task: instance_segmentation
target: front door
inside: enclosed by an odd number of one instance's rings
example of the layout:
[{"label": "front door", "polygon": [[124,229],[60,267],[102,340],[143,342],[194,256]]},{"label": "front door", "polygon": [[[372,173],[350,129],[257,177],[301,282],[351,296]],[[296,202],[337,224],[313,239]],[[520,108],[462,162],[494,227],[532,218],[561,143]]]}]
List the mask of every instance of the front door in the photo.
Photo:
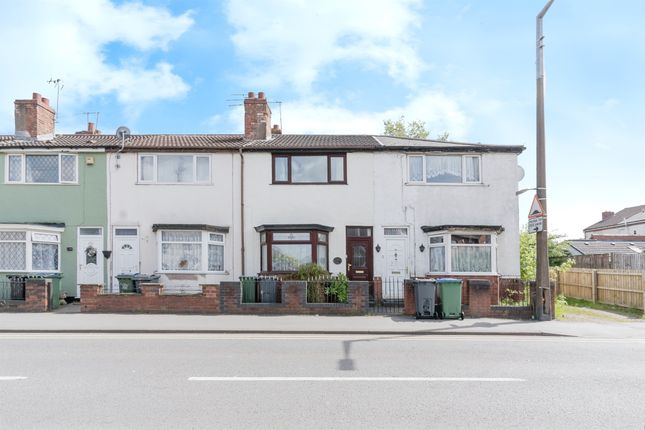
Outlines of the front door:
[{"label": "front door", "polygon": [[383,288],[383,297],[387,299],[398,299],[403,297],[403,289],[404,281],[408,275],[407,262],[407,238],[388,238],[386,235],[385,244],[386,276]]},{"label": "front door", "polygon": [[104,280],[103,262],[104,258],[102,254],[103,248],[103,229],[100,227],[80,227],[78,230],[77,253],[77,261],[78,265],[77,278],[77,297],[80,297],[80,284],[103,284]]},{"label": "front door", "polygon": [[371,281],[373,273],[372,246],[373,241],[372,236],[372,227],[346,227],[346,234],[347,271],[348,279],[354,281]]},{"label": "front door", "polygon": [[114,234],[113,247],[114,251],[113,260],[113,273],[114,277],[112,281],[113,288],[119,285],[118,281],[115,276],[123,274],[135,274],[140,272],[139,240],[138,235],[138,228],[134,227],[120,227],[114,229]]}]

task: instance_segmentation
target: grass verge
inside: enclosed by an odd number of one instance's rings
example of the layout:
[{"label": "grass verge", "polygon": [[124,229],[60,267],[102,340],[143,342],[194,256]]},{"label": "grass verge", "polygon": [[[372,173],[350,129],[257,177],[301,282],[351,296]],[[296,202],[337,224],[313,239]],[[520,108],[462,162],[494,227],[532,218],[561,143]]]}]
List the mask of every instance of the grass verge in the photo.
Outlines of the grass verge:
[{"label": "grass verge", "polygon": [[628,319],[645,319],[645,314],[640,309],[626,308],[608,304],[594,303],[589,301],[567,297],[563,299],[559,298],[556,302],[556,319],[561,320],[580,319],[575,317],[616,321],[624,321]]}]

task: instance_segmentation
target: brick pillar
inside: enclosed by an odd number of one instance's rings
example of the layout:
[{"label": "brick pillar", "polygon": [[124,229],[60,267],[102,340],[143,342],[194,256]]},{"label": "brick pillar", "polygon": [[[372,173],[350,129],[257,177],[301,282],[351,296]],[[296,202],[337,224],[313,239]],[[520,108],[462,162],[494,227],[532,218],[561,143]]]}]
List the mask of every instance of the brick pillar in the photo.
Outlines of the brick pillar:
[{"label": "brick pillar", "polygon": [[404,285],[404,315],[416,315],[416,305],[414,292],[414,288],[413,284],[411,280],[405,280]]},{"label": "brick pillar", "polygon": [[162,284],[152,283],[140,283],[139,287],[143,296],[159,296],[162,288]]},{"label": "brick pillar", "polygon": [[25,286],[25,299],[24,310],[28,312],[44,312],[48,311],[48,305],[49,301],[47,285],[46,281],[43,279],[27,279]]},{"label": "brick pillar", "polygon": [[356,310],[362,312],[366,312],[369,307],[369,282],[365,281],[350,281],[348,289],[348,302],[353,305]]},{"label": "brick pillar", "polygon": [[100,285],[80,285],[80,294],[81,312],[92,312],[96,310],[97,306],[97,296],[99,295],[101,287]]},{"label": "brick pillar", "polygon": [[374,277],[373,286],[374,290],[373,290],[375,302],[379,304],[382,298],[382,278],[380,277]]},{"label": "brick pillar", "polygon": [[490,287],[468,287],[468,294],[469,303],[468,307],[467,316],[472,317],[487,317],[491,316],[491,298]]}]

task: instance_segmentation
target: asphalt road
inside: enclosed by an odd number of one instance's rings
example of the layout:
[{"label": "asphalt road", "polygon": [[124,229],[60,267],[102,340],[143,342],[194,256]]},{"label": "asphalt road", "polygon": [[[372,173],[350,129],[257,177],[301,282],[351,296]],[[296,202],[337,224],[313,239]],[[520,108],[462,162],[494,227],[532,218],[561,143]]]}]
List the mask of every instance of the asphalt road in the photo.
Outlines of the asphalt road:
[{"label": "asphalt road", "polygon": [[0,339],[0,429],[27,428],[57,429],[128,428],[223,428],[551,428],[645,428],[645,339],[614,340],[534,337],[464,336],[368,336],[148,335],[1,334]]}]

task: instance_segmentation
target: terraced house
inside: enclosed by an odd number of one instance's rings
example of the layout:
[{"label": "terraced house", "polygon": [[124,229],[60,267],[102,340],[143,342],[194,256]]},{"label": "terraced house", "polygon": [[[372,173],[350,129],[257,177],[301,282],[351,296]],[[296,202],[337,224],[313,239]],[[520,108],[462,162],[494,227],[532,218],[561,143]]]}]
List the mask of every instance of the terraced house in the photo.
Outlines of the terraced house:
[{"label": "terraced house", "polygon": [[[332,273],[346,273],[350,280],[397,279],[446,275],[472,279],[488,279],[492,282],[491,303],[497,303],[499,278],[519,276],[519,224],[516,192],[519,179],[517,157],[524,147],[447,142],[368,135],[289,135],[271,124],[271,111],[264,93],[249,93],[245,100],[245,134],[229,135],[116,135],[83,134],[21,138],[22,128],[2,140],[4,182],[0,189],[3,205],[1,227],[7,238],[32,238],[3,246],[0,258],[2,270],[35,270],[30,252],[38,256],[42,245],[34,245],[41,232],[51,232],[48,270],[63,272],[66,291],[72,295],[78,283],[90,283],[87,265],[94,264],[94,280],[115,291],[117,274],[140,272],[159,275],[165,290],[187,292],[198,290],[200,285],[236,280],[245,275],[284,275],[296,271],[301,264],[316,263]],[[47,112],[52,110],[36,94],[30,103]],[[23,249],[24,259],[11,256]],[[53,263],[55,253],[61,264]]]},{"label": "terraced house", "polygon": [[15,135],[0,136],[0,269],[0,276],[29,275],[61,277],[62,292],[71,297],[78,296],[80,283],[106,283],[106,261],[102,253],[107,225],[107,184],[105,147],[97,146],[90,138],[92,130],[83,135],[54,135],[54,111],[46,98],[34,93],[31,99],[15,101]]}]

